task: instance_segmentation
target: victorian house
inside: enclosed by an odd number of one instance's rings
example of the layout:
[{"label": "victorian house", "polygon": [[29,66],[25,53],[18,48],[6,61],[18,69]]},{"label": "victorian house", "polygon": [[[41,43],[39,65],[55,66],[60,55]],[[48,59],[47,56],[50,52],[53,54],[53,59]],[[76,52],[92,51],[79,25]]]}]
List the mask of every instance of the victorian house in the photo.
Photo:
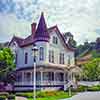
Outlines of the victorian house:
[{"label": "victorian house", "polygon": [[[46,23],[45,20],[44,15],[42,12],[38,23],[39,24],[35,23],[31,24],[31,28],[32,32],[29,36],[24,39],[16,36],[13,37],[9,44],[10,49],[11,48],[15,55],[16,67],[16,75],[15,90],[18,91],[28,91],[33,89],[33,85],[34,75],[33,71],[34,67],[33,65],[34,63],[33,50],[32,52],[33,44],[37,45],[38,51],[36,59],[36,85],[37,89],[41,89],[44,90],[48,89],[52,90],[59,89],[67,89],[67,87],[69,80],[71,81],[75,81],[75,79],[74,72],[78,70],[78,67],[75,66],[75,61],[74,54],[75,48],[71,47],[68,43],[68,41],[66,41],[58,28],[57,25],[56,25],[52,27],[48,28]],[[70,71],[70,75],[69,73]]]}]

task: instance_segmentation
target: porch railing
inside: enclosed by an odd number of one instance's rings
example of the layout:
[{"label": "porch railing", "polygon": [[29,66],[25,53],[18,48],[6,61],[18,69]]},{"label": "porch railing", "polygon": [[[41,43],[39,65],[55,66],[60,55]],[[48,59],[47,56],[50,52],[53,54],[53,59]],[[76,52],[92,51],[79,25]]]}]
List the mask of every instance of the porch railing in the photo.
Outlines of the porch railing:
[{"label": "porch railing", "polygon": [[[68,82],[60,81],[41,81],[43,82],[39,81],[36,81],[36,85],[63,85],[67,83]],[[15,85],[33,85],[34,82],[15,82]]]}]

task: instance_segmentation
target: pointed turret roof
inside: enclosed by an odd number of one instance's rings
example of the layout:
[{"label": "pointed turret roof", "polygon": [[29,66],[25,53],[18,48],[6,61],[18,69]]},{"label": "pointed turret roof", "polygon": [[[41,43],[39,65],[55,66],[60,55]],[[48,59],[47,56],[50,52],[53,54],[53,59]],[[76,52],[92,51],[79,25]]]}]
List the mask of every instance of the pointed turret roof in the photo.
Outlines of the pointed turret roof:
[{"label": "pointed turret roof", "polygon": [[[45,20],[43,12],[42,11],[41,16],[37,27],[34,38],[37,40],[40,40],[46,39],[48,42],[49,36],[49,34],[47,30],[47,26]],[[40,38],[41,38],[42,39],[40,39]]]}]

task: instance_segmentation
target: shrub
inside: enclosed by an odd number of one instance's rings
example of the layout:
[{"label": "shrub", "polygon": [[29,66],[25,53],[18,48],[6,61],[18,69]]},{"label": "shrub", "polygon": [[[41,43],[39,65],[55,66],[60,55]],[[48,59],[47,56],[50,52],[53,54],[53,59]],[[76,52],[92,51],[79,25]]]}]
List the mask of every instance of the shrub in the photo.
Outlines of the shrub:
[{"label": "shrub", "polygon": [[[43,98],[47,97],[45,98],[54,97],[62,98],[66,97],[64,98],[68,97],[68,93],[63,91],[37,91],[36,96],[38,98]],[[32,98],[33,96],[33,92],[26,92],[24,93],[20,92],[15,94],[18,96],[21,96],[29,98]]]},{"label": "shrub", "polygon": [[86,91],[88,87],[87,86],[83,86],[82,85],[78,86],[79,87],[75,90],[78,92],[81,92]]},{"label": "shrub", "polygon": [[1,97],[0,95],[0,100],[5,100],[6,98],[6,96],[2,95]]},{"label": "shrub", "polygon": [[100,91],[100,85],[96,85],[98,86],[87,87],[89,88],[86,90],[91,91]]}]

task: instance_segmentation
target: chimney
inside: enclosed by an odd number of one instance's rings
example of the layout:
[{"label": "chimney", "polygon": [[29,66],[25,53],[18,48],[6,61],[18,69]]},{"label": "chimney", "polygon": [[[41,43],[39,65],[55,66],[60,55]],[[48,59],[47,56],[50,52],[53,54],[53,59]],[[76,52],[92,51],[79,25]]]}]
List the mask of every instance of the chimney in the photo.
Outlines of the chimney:
[{"label": "chimney", "polygon": [[31,30],[32,34],[34,34],[36,30],[36,23],[32,23],[31,26]]}]

